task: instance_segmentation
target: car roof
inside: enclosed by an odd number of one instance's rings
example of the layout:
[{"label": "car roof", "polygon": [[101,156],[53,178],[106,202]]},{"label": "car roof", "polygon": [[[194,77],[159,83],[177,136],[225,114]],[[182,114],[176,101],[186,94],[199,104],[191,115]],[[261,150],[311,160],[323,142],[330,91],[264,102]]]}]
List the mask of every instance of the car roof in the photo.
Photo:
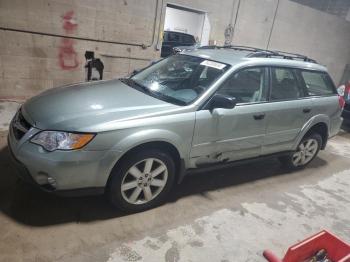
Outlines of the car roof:
[{"label": "car roof", "polygon": [[181,52],[181,54],[189,55],[208,59],[238,67],[241,66],[249,66],[260,65],[288,67],[298,68],[312,70],[322,71],[326,72],[327,68],[324,66],[319,64],[315,61],[303,56],[298,57],[300,58],[305,58],[306,61],[301,60],[296,57],[293,59],[289,59],[290,57],[286,56],[286,58],[271,56],[273,57],[260,57],[254,56],[254,51],[242,50],[237,50],[229,48],[198,48],[200,49],[189,50]]}]

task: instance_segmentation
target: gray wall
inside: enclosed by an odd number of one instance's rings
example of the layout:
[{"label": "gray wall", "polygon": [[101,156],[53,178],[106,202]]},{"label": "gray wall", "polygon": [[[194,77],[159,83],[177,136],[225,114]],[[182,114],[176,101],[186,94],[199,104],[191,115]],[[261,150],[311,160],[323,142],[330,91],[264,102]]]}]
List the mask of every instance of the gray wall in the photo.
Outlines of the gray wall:
[{"label": "gray wall", "polygon": [[272,33],[270,44],[270,49],[285,49],[294,52],[301,52],[315,59],[319,62],[327,66],[336,83],[340,81],[346,64],[350,62],[350,23],[335,16],[331,15],[306,7],[301,6],[288,1],[281,1],[276,18],[274,29]]},{"label": "gray wall", "polygon": [[[163,26],[166,2],[161,0],[19,0],[0,0],[0,99],[24,99],[55,86],[84,80],[84,51],[93,50],[105,63],[105,78],[119,77],[127,74],[136,68],[140,68],[159,57],[159,39]],[[223,0],[219,1],[205,0],[175,0],[169,2],[208,12],[211,25],[210,39],[221,45],[224,41],[224,31],[229,23],[236,24],[232,43],[301,53],[310,56],[328,67],[336,83],[340,80],[346,64],[350,63],[350,23],[338,17],[286,0],[242,0],[239,6],[237,0]],[[42,34],[35,34],[22,31],[34,31]]]},{"label": "gray wall", "polygon": [[347,19],[350,21],[350,17],[348,18],[347,17],[348,13],[350,13],[350,1],[348,0],[290,0],[304,5],[305,5],[309,6],[318,10],[326,12],[335,15],[344,19]]}]

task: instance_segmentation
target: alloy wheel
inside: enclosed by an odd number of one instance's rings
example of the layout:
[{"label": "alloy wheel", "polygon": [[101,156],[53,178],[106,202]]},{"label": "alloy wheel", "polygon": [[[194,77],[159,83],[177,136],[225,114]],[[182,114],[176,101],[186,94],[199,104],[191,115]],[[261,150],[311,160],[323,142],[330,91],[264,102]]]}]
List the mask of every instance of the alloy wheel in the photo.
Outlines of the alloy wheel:
[{"label": "alloy wheel", "polygon": [[121,190],[122,196],[128,203],[135,204],[144,204],[152,200],[161,193],[165,186],[167,182],[168,176],[168,171],[167,167],[164,162],[159,159],[153,158],[147,158],[133,165],[125,174],[121,184]]},{"label": "alloy wheel", "polygon": [[295,166],[302,166],[306,164],[311,161],[317,152],[319,146],[317,140],[313,138],[310,138],[300,143],[297,150],[292,157],[292,161]]}]

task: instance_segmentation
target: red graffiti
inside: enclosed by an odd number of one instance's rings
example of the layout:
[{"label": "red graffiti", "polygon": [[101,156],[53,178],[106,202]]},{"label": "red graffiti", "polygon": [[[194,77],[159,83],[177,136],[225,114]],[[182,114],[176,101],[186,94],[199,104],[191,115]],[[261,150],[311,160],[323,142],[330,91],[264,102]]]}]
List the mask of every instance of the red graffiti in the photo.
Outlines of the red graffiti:
[{"label": "red graffiti", "polygon": [[[61,43],[59,50],[59,61],[60,67],[64,70],[71,70],[76,68],[79,66],[79,62],[78,55],[74,48],[75,41],[71,39],[67,38],[62,38]],[[65,30],[66,34],[71,34],[75,32],[77,28],[78,25],[75,18],[74,17],[74,11],[69,11],[62,16],[63,22],[63,29]]]},{"label": "red graffiti", "polygon": [[72,16],[74,16],[74,12],[73,10],[68,12],[62,16],[63,20],[63,28],[66,32],[67,34],[72,33],[76,30],[78,25],[76,19]]},{"label": "red graffiti", "polygon": [[63,38],[61,43],[59,55],[59,59],[60,65],[63,70],[71,70],[77,68],[79,65],[79,61],[77,52],[74,49],[74,40],[71,39]]}]

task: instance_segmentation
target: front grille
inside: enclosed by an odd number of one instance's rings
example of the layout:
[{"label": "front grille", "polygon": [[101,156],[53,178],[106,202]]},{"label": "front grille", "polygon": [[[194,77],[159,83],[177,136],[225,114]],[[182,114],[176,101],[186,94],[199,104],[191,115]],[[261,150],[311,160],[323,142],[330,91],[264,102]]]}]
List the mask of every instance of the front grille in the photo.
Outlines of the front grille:
[{"label": "front grille", "polygon": [[22,138],[31,127],[31,126],[25,119],[20,109],[15,116],[14,120],[13,118],[12,127],[13,133],[16,139],[18,140]]}]

